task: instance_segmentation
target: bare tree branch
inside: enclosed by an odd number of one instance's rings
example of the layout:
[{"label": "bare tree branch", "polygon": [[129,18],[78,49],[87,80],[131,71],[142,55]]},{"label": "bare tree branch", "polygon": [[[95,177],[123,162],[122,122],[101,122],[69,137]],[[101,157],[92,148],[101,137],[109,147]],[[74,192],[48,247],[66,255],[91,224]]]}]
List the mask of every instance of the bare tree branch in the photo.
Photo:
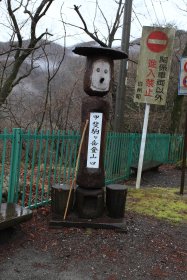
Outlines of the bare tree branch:
[{"label": "bare tree branch", "polygon": [[[28,7],[31,2],[32,1],[28,0],[27,1],[24,7],[23,0],[18,1],[18,6],[13,9],[12,6],[13,0],[7,0],[7,15],[9,18],[10,26],[12,29],[12,36],[10,39],[10,47],[9,51],[2,52],[0,56],[7,55],[7,57],[1,73],[0,94],[0,105],[2,105],[12,90],[13,87],[19,83],[19,81],[28,76],[30,72],[30,70],[24,75],[16,80],[17,75],[20,68],[23,63],[28,56],[37,49],[41,47],[41,43],[39,46],[38,43],[47,35],[52,36],[47,29],[37,37],[36,32],[37,24],[46,13],[50,7],[54,0],[40,0],[40,4],[37,7],[35,12],[31,12]],[[24,46],[22,38],[23,37],[21,33],[23,27],[28,21],[30,19],[30,38],[28,42],[27,46]],[[18,23],[17,12],[19,9],[21,13],[22,8],[24,8],[24,13],[28,14],[29,18],[21,24]],[[8,65],[9,60],[11,52],[15,52],[14,57],[14,61]],[[16,37],[17,43],[15,40]]]},{"label": "bare tree branch", "polygon": [[40,131],[42,127],[45,117],[47,110],[47,106],[49,102],[49,118],[51,126],[52,129],[51,111],[51,85],[50,87],[51,82],[55,77],[56,76],[65,57],[65,48],[64,46],[64,51],[61,58],[60,59],[57,63],[56,65],[54,61],[55,66],[55,68],[53,64],[53,71],[51,74],[50,67],[50,63],[48,55],[47,51],[46,53],[45,44],[42,48],[45,58],[47,65],[47,80],[46,91],[46,95],[44,105],[44,109],[43,111],[41,120],[39,124],[38,125],[37,130]]},{"label": "bare tree branch", "polygon": [[[111,47],[113,42],[116,40],[115,37],[117,31],[121,26],[120,22],[123,14],[124,8],[124,4],[122,0],[117,1],[113,1],[117,4],[117,8],[115,17],[112,26],[110,26],[109,22],[103,11],[100,6],[98,0],[95,0],[95,11],[93,21],[92,23],[94,31],[90,31],[84,17],[80,11],[81,6],[74,5],[74,9],[81,21],[83,26],[79,26],[73,23],[62,21],[65,24],[74,27],[83,31],[92,39],[96,42],[101,46],[106,47]],[[98,12],[98,10],[105,23],[106,29],[107,27],[107,33],[109,34],[103,35],[99,27],[98,29],[96,26],[96,20]],[[100,33],[100,37],[99,39],[99,35]]]},{"label": "bare tree branch", "polygon": [[67,23],[67,24],[78,28],[84,30],[85,33],[91,37],[91,38],[102,46],[105,47],[107,47],[107,45],[101,41],[98,37],[88,30],[86,23],[83,18],[83,17],[80,12],[79,9],[81,7],[79,7],[75,5],[74,4],[74,9],[75,11],[78,15],[82,22],[84,27],[81,27]]}]

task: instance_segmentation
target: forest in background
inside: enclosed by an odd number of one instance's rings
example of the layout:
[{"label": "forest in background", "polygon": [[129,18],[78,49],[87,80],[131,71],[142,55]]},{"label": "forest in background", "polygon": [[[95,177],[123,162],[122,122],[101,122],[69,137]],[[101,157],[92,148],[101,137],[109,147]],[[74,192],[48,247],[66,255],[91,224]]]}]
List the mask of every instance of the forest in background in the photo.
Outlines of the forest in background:
[{"label": "forest in background", "polygon": [[[112,20],[107,18],[98,1],[95,2],[95,10],[92,25],[88,24],[88,20],[81,7],[75,5],[71,8],[74,10],[76,21],[72,23],[70,18],[66,21],[64,20],[63,5],[60,7],[59,12],[61,16],[60,24],[62,27],[62,37],[64,41],[63,47],[51,39],[53,35],[47,29],[43,28],[38,30],[38,26],[52,5],[53,0],[41,0],[36,2],[34,6],[31,1],[17,1],[7,0],[7,2],[2,4],[1,8],[8,19],[7,24],[1,18],[1,25],[8,30],[10,38],[8,42],[4,43],[0,43],[0,106],[1,130],[6,127],[10,129],[14,127],[19,127],[25,130],[29,128],[39,131],[42,129],[78,130],[80,126],[81,104],[82,98],[85,94],[83,90],[83,81],[85,58],[73,54],[72,49],[76,46],[66,47],[66,37],[70,35],[67,31],[68,27],[73,27],[87,35],[92,41],[80,45],[99,45],[102,47],[113,47],[114,42],[120,41],[116,32],[122,28],[122,19],[128,9],[126,4],[121,0],[112,2],[115,4],[115,13]],[[151,105],[151,110],[149,119],[148,132],[165,133],[179,133],[183,132],[184,123],[186,108],[186,97],[181,96],[177,96],[178,86],[179,65],[180,57],[187,55],[186,32],[178,29],[174,24],[165,23],[165,27],[171,27],[177,29],[175,40],[166,106],[161,106]],[[145,104],[138,104],[133,102],[137,63],[140,49],[140,43],[141,37],[129,43],[129,51],[127,81],[125,97],[124,122],[123,132],[141,132],[143,123]],[[108,125],[108,130],[114,130],[113,122],[115,114],[115,105],[118,99],[117,94],[119,70],[119,61],[115,62],[115,71],[113,84],[110,92],[107,96],[110,102],[110,121]],[[107,30],[104,34],[100,31],[98,18],[102,18]],[[24,29],[27,28],[27,34],[28,40],[24,40],[25,36]],[[152,26],[158,26],[156,23]]]},{"label": "forest in background", "polygon": [[[29,128],[34,129],[45,129],[76,130],[80,129],[81,100],[85,93],[83,89],[83,81],[85,62],[85,58],[72,53],[75,46],[65,48],[53,42],[45,42],[45,47],[36,49],[33,54],[25,60],[20,69],[18,75],[22,76],[27,71],[31,64],[34,65],[33,69],[30,74],[19,82],[13,89],[6,101],[1,107],[0,111],[1,125],[1,130],[5,127],[9,128],[20,127],[26,130]],[[178,125],[183,121],[180,120],[181,112],[181,101],[186,98],[177,95],[179,67],[179,60],[184,50],[187,36],[184,31],[177,31],[176,35],[168,92],[166,106],[160,106],[152,105],[151,107],[148,130],[151,133],[166,133],[181,132],[183,125]],[[133,99],[137,65],[140,48],[140,38],[130,43],[128,70],[127,91],[125,106],[125,123],[124,132],[141,132],[143,122],[145,105],[143,104],[134,103]],[[107,97],[110,102],[110,122],[108,127],[109,131],[113,129],[113,122],[119,66],[119,62],[115,62],[115,74],[111,89]],[[8,48],[6,43],[0,43],[0,52],[5,52]],[[88,43],[78,45],[81,46],[93,46],[98,43],[91,41]],[[4,56],[0,56],[0,65],[2,66],[5,60]],[[13,60],[13,52],[9,58],[9,61]],[[55,72],[60,63],[60,67],[56,73]],[[173,126],[177,119],[177,126]]]}]

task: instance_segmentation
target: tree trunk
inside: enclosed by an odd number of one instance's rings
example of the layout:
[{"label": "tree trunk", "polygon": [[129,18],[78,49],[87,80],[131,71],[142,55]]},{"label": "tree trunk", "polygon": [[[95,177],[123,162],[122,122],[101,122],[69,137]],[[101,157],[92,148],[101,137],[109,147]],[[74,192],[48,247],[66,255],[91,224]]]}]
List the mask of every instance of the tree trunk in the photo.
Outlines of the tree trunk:
[{"label": "tree trunk", "polygon": [[[187,96],[179,95],[177,95],[177,90],[175,93],[174,104],[172,113],[171,118],[171,129],[172,133],[183,133],[184,129],[187,104]],[[182,57],[186,57],[187,55],[187,42],[184,49],[184,50],[182,54]]]}]

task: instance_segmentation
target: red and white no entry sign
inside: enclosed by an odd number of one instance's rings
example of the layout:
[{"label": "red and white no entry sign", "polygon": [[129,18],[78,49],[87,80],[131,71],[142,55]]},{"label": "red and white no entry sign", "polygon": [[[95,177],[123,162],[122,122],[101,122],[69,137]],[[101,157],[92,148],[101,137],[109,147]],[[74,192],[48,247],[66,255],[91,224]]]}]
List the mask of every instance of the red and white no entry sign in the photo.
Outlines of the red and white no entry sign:
[{"label": "red and white no entry sign", "polygon": [[185,62],[184,65],[184,71],[187,72],[187,62]]},{"label": "red and white no entry sign", "polygon": [[157,30],[150,33],[147,39],[147,47],[153,52],[159,53],[160,52],[164,51],[166,49],[168,42],[168,37],[166,33]]}]

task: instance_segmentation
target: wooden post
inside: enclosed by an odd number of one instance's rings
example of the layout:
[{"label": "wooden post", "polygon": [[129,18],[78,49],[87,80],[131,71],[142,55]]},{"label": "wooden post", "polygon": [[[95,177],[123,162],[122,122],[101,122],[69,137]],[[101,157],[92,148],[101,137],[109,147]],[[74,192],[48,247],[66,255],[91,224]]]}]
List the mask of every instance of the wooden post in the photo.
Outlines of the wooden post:
[{"label": "wooden post", "polygon": [[185,176],[186,160],[187,143],[187,111],[186,114],[185,125],[184,140],[183,152],[182,167],[181,181],[180,190],[180,195],[183,195],[184,191],[184,186]]}]

